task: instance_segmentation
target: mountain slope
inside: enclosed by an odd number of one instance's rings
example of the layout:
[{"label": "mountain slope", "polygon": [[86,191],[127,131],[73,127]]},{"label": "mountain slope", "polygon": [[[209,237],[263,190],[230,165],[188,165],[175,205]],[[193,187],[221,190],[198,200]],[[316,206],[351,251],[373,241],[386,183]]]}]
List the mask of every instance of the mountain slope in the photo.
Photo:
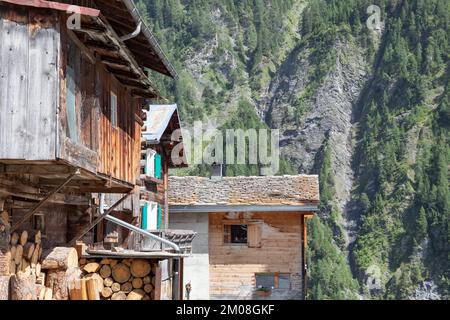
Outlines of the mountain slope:
[{"label": "mountain slope", "polygon": [[[222,1],[140,0],[139,6],[180,74],[178,82],[157,78],[164,94],[179,104],[186,126],[197,120],[215,120],[220,128],[278,128],[281,133],[282,164],[280,173],[320,173],[322,202],[319,217],[312,220],[310,228],[310,298],[449,298],[450,276],[450,196],[448,183],[449,153],[449,21],[450,3],[445,0],[361,1],[355,0],[306,0],[272,1],[266,0]],[[378,29],[372,30],[366,26],[368,6],[374,4],[380,7],[382,20]],[[234,166],[226,167],[226,175],[259,174],[256,166]],[[190,168],[190,174],[208,174],[207,167]]]}]

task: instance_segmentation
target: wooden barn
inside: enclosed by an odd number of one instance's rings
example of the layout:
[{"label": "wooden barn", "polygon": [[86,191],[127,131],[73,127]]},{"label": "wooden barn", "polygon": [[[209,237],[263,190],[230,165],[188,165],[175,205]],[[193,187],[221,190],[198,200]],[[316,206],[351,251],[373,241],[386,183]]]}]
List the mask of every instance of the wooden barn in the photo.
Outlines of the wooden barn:
[{"label": "wooden barn", "polygon": [[185,285],[189,284],[191,288],[190,299],[279,299],[284,300],[301,299],[305,296],[307,273],[305,252],[307,243],[306,220],[318,210],[319,196],[318,176],[299,175],[295,176],[226,177],[214,176],[210,178],[196,177],[170,177],[169,203],[171,213],[170,228],[192,229],[198,233],[192,244],[192,256],[184,259]]},{"label": "wooden barn", "polygon": [[[58,287],[70,268],[79,268],[83,274],[107,276],[109,286],[103,298],[123,299],[130,295],[137,299],[177,299],[180,292],[173,274],[178,275],[178,260],[183,254],[176,244],[162,237],[158,230],[142,231],[141,191],[146,189],[141,176],[142,157],[141,146],[144,123],[150,100],[162,98],[152,82],[152,71],[174,78],[177,74],[143,20],[132,0],[74,0],[56,1],[34,0],[6,0],[0,2],[0,271],[0,300],[10,295],[12,299],[38,298],[69,299],[71,286]],[[142,236],[167,245],[155,250],[139,252]],[[173,120],[160,126],[172,130],[180,123]],[[166,198],[167,184],[163,184],[158,196]],[[130,289],[141,291],[133,295],[129,289],[131,279],[139,279]],[[21,292],[31,284],[42,290]],[[87,298],[74,290],[74,298]],[[79,275],[74,270],[72,280],[77,280]],[[177,141],[167,141],[172,148]],[[120,273],[121,284],[114,276]],[[169,158],[163,160],[167,170]],[[171,283],[163,288],[164,279]],[[164,229],[166,222],[156,226]]]}]

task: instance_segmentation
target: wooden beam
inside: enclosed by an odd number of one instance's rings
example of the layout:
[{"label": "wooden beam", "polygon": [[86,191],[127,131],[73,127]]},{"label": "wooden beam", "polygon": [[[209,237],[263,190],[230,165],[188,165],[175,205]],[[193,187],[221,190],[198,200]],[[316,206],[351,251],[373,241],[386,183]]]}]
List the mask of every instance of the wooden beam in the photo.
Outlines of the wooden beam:
[{"label": "wooden beam", "polygon": [[33,175],[38,175],[61,174],[68,174],[74,171],[72,168],[62,165],[54,165],[56,164],[48,165],[27,165],[8,164],[0,166],[0,175],[26,174]]},{"label": "wooden beam", "polygon": [[94,50],[97,49],[101,49],[105,50],[118,52],[119,51],[119,47],[116,45],[112,44],[108,44],[101,42],[91,40],[84,42],[85,46],[93,48]]},{"label": "wooden beam", "polygon": [[80,29],[74,29],[73,31],[75,32],[91,34],[96,35],[104,35],[106,31],[103,27],[96,24],[81,24]]},{"label": "wooden beam", "polygon": [[67,33],[69,37],[80,49],[80,50],[84,56],[88,59],[91,64],[95,65],[96,61],[94,54],[92,53],[90,49],[87,48],[84,44],[76,35],[72,30],[68,29],[67,28]]},{"label": "wooden beam", "polygon": [[[72,187],[76,186],[80,187],[85,186],[83,187],[88,187],[105,186],[107,182],[108,181],[100,180],[95,181],[90,180],[86,180],[82,179],[84,180],[73,180],[67,184],[68,187]],[[58,179],[40,178],[38,184],[40,186],[53,186],[62,184],[65,180],[63,179]]]},{"label": "wooden beam", "polygon": [[132,90],[131,94],[135,97],[141,97],[143,98],[154,99],[158,97],[159,96],[154,93],[141,91],[142,90]]},{"label": "wooden beam", "polygon": [[120,58],[116,58],[107,56],[101,56],[101,60],[103,63],[116,65],[130,67],[130,63],[129,62],[125,60]]},{"label": "wooden beam", "polygon": [[151,88],[150,85],[137,81],[134,79],[128,77],[120,76],[122,75],[117,75],[118,80],[124,84],[131,86],[132,86],[143,89],[147,89]]},{"label": "wooden beam", "polygon": [[133,191],[129,191],[129,192],[114,204],[107,210],[96,219],[87,226],[80,231],[67,245],[70,246],[74,245],[76,241],[80,239],[82,237],[94,227],[99,223],[109,214],[117,207],[123,202],[131,195]]},{"label": "wooden beam", "polygon": [[11,227],[11,233],[18,229],[22,224],[32,217],[37,210],[48,201],[51,197],[57,193],[62,189],[76,176],[80,175],[81,173],[79,169],[77,169],[74,173],[69,176],[63,183],[53,190],[46,196],[27,213],[15,224]]},{"label": "wooden beam", "polygon": [[[102,22],[105,21],[109,21],[100,13],[100,19],[98,19],[103,25],[107,29],[107,33],[114,44],[120,48],[120,52],[122,56],[126,57],[130,62],[130,67],[132,71],[140,75],[141,80],[149,84],[153,88],[157,89],[151,82],[144,71],[138,63],[135,58],[134,54],[130,52],[129,48],[120,40],[120,38],[110,24]],[[158,95],[155,91],[156,98]]]},{"label": "wooden beam", "polygon": [[129,69],[131,71],[126,71],[112,68],[113,67],[107,67],[108,72],[114,73],[114,74],[118,75],[132,79],[140,79],[141,77],[142,76],[133,72]]},{"label": "wooden beam", "polygon": [[51,9],[68,12],[75,12],[84,15],[94,17],[98,17],[100,13],[100,10],[94,9],[92,8],[69,4],[58,2],[42,0],[1,0],[5,2],[18,5],[35,7],[40,8],[46,8]]}]

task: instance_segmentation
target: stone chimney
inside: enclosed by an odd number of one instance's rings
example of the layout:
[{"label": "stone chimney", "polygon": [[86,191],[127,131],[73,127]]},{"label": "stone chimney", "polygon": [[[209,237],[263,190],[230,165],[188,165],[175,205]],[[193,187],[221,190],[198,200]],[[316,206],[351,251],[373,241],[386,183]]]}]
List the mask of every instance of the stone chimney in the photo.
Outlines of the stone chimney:
[{"label": "stone chimney", "polygon": [[218,180],[222,179],[223,175],[223,165],[221,164],[213,163],[211,167],[211,180]]}]

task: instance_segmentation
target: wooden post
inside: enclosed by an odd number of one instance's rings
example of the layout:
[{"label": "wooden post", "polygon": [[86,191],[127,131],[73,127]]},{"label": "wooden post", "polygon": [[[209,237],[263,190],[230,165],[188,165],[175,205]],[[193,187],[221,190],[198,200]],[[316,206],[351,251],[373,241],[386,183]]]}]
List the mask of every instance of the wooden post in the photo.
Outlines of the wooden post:
[{"label": "wooden post", "polygon": [[163,180],[164,196],[164,228],[165,230],[169,229],[169,215],[168,194],[168,160],[166,155],[164,153],[164,157],[163,161],[164,165],[163,170],[164,170],[163,174],[164,174]]}]

